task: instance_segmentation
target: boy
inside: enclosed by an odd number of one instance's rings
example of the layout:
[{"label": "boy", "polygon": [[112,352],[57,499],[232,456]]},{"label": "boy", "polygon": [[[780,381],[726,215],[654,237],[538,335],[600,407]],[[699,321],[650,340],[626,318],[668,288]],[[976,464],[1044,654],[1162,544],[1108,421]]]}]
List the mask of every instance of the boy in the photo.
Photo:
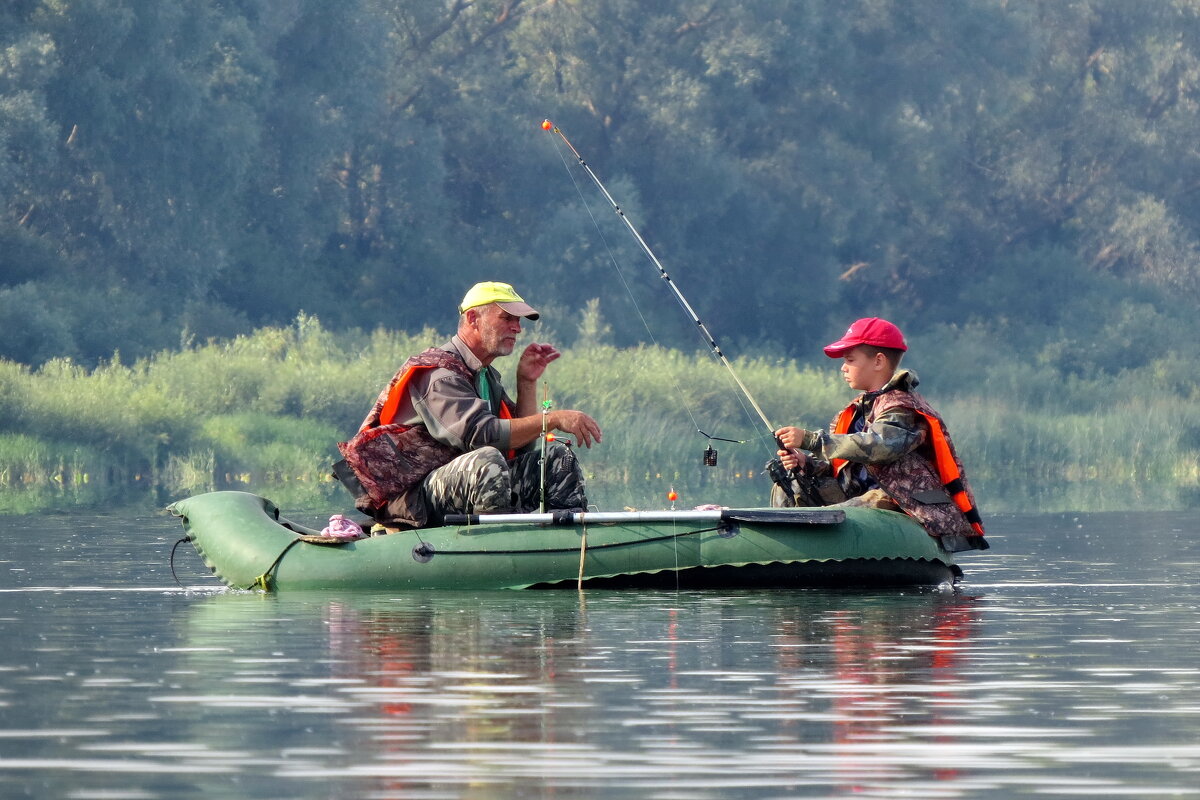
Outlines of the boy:
[{"label": "boy", "polygon": [[[853,323],[842,338],[824,348],[827,357],[843,359],[841,373],[850,387],[863,393],[835,418],[829,431],[784,427],[775,432],[784,449],[778,452],[785,470],[800,470],[817,481],[820,496],[825,502],[842,500],[842,505],[875,507],[905,512],[917,520],[950,551],[988,548],[972,492],[942,419],[915,390],[919,380],[914,372],[898,369],[907,345],[898,327],[880,318],[862,318]],[[772,491],[772,506],[792,505],[778,484]],[[799,451],[812,452],[817,458],[810,459]]]}]

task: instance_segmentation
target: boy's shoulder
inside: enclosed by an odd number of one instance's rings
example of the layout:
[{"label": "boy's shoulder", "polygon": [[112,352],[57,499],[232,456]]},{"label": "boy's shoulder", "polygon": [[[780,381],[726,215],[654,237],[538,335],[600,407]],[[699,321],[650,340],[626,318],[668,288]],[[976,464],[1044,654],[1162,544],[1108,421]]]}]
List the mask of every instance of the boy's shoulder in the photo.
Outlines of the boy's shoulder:
[{"label": "boy's shoulder", "polygon": [[895,385],[899,390],[910,392],[914,392],[920,383],[919,377],[914,371],[906,369],[899,369],[892,378],[889,383]]},{"label": "boy's shoulder", "polygon": [[928,405],[922,396],[914,390],[920,384],[916,374],[908,370],[899,370],[876,395],[872,402],[876,415],[886,409],[898,406],[922,409]]},{"label": "boy's shoulder", "polygon": [[903,370],[897,373],[875,400],[874,409],[876,415],[896,407],[905,407],[922,413],[940,418],[939,412],[919,393],[915,389],[919,381],[915,373],[907,370]]},{"label": "boy's shoulder", "polygon": [[906,369],[898,369],[883,387],[874,395],[881,398],[890,394],[901,392],[916,394],[915,390],[920,382],[916,373]]}]

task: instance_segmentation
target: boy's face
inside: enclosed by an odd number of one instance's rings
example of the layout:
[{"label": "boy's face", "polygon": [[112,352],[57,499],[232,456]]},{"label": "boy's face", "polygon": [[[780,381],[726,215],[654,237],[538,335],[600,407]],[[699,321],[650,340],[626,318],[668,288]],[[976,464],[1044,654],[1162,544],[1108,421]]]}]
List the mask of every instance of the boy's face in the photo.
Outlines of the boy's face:
[{"label": "boy's face", "polygon": [[883,353],[861,345],[845,353],[841,370],[843,377],[851,388],[858,391],[870,392],[883,388],[891,378],[893,371],[890,363]]}]

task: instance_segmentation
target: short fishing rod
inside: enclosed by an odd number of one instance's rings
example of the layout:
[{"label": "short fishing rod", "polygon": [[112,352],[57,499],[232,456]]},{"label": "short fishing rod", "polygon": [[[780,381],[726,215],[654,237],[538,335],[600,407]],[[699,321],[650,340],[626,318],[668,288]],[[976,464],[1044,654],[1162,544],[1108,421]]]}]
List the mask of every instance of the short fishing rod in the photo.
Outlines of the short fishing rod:
[{"label": "short fishing rod", "polygon": [[786,449],[775,435],[775,429],[761,408],[740,378],[712,335],[666,271],[662,264],[637,230],[628,219],[602,182],[561,130],[548,119],[542,122],[543,130],[558,134],[616,212],[673,293],[680,305],[695,324],[708,345],[728,371],[739,388],[781,449]]}]

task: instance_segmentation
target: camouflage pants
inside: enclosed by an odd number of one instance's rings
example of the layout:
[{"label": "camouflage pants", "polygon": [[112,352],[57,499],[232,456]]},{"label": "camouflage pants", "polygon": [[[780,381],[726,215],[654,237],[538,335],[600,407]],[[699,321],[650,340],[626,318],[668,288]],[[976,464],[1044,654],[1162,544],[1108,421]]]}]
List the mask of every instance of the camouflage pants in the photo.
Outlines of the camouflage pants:
[{"label": "camouflage pants", "polygon": [[[533,448],[522,451],[511,461],[506,460],[501,452],[493,447],[485,447],[464,454],[432,472],[424,481],[422,489],[431,525],[439,524],[446,514],[471,513],[525,513],[539,509],[541,481],[540,450]],[[573,451],[561,442],[548,443],[546,454],[545,505],[547,509],[587,508],[583,473]]]},{"label": "camouflage pants", "polygon": [[771,507],[811,507],[837,505],[848,502],[845,494],[835,478],[828,476],[821,476],[804,486],[794,479],[789,479],[792,491],[790,495],[777,483],[772,483],[770,501]]},{"label": "camouflage pants", "polygon": [[[820,492],[820,500],[827,501],[813,504],[828,507],[864,507],[879,508],[887,510],[899,511],[900,507],[881,489],[877,488],[869,490],[860,495],[846,499],[839,500],[838,496],[844,497],[839,488],[835,493],[832,487],[822,486]],[[778,484],[772,484],[770,503],[772,507],[793,507],[797,505],[784,491]],[[802,496],[802,491],[798,485],[793,485],[794,493],[798,497]]]},{"label": "camouflage pants", "polygon": [[860,495],[848,499],[840,503],[833,504],[837,507],[861,507],[876,508],[894,511],[901,511],[899,505],[882,489],[876,488],[867,491]]}]

